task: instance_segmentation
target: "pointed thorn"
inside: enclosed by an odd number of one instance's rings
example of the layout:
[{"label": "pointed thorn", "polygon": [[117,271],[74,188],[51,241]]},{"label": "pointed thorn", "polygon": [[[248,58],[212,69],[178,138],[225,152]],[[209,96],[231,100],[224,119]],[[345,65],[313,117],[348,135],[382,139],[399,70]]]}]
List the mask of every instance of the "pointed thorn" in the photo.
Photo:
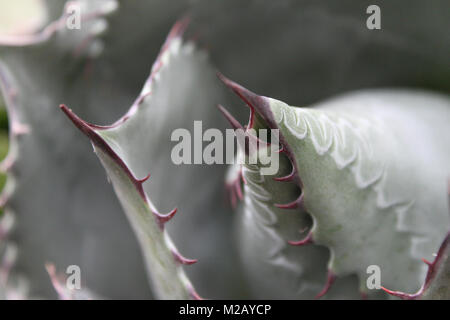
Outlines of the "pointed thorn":
[{"label": "pointed thorn", "polygon": [[91,125],[80,118],[70,109],[65,105],[61,104],[59,107],[74,124],[74,125],[90,138],[92,138],[92,132]]},{"label": "pointed thorn", "polygon": [[143,183],[149,179],[150,177],[150,173],[142,179],[138,179],[137,181],[142,184]]},{"label": "pointed thorn", "polygon": [[324,296],[329,290],[332,285],[336,279],[336,275],[330,270],[329,269],[327,276],[326,284],[325,285],[321,292],[318,293],[315,298],[318,299]]},{"label": "pointed thorn", "polygon": [[404,292],[398,291],[394,291],[381,287],[384,291],[391,295],[399,297],[406,300],[412,300],[420,298],[423,294],[428,288],[431,284],[433,280],[435,280],[439,268],[445,258],[446,254],[445,253],[447,249],[450,244],[450,230],[445,237],[442,243],[439,248],[437,255],[432,263],[425,259],[421,259],[428,265],[428,270],[426,274],[425,281],[421,287],[416,293],[410,294]]},{"label": "pointed thorn", "polygon": [[277,208],[284,209],[295,209],[301,207],[302,207],[303,199],[303,193],[301,193],[301,195],[295,200],[289,203],[285,204],[274,204]]},{"label": "pointed thorn", "polygon": [[390,290],[382,286],[380,288],[384,291],[390,295],[398,297],[405,300],[413,300],[419,297],[421,295],[419,294],[408,294],[400,291],[396,291]]},{"label": "pointed thorn", "polygon": [[286,152],[285,151],[285,149],[283,145],[281,145],[280,149],[275,152],[280,153]]},{"label": "pointed thorn", "polygon": [[198,301],[203,300],[205,300],[200,296],[199,296],[197,292],[194,290],[190,292],[191,295],[194,300],[200,300]]},{"label": "pointed thorn", "polygon": [[45,267],[48,273],[51,277],[56,275],[56,269],[54,264],[47,262],[45,263]]},{"label": "pointed thorn", "polygon": [[163,45],[158,56],[157,61],[159,61],[161,57],[163,52],[165,52],[174,38],[182,37],[182,36],[186,30],[190,22],[190,20],[188,16],[183,17],[174,24],[169,32]]},{"label": "pointed thorn", "polygon": [[252,109],[254,109],[254,103],[261,97],[256,94],[252,92],[238,84],[229,79],[219,72],[217,72],[217,75],[220,80],[228,87],[234,92]]},{"label": "pointed thorn", "polygon": [[46,261],[45,266],[46,270],[48,274],[52,285],[54,289],[57,293],[59,297],[60,300],[72,300],[72,298],[66,291],[63,285],[62,284],[61,280],[57,274],[56,271],[55,265],[51,263],[47,262]]},{"label": "pointed thorn", "polygon": [[217,107],[235,130],[240,129],[244,130],[243,126],[225,109],[222,105],[218,104]]},{"label": "pointed thorn", "polygon": [[240,169],[237,177],[229,182],[230,183],[225,183],[225,187],[231,203],[232,208],[235,209],[237,204],[238,200],[242,201],[243,199],[243,192],[241,184],[242,177],[242,166]]},{"label": "pointed thorn", "polygon": [[292,167],[292,171],[288,175],[281,177],[274,177],[273,180],[276,181],[283,182],[288,181],[292,181],[295,175],[295,167]]},{"label": "pointed thorn", "polygon": [[391,290],[390,290],[382,286],[380,288],[387,293],[392,295],[396,292]]},{"label": "pointed thorn", "polygon": [[135,186],[141,197],[146,201],[147,201],[146,195],[141,183],[134,176],[126,164],[108,144],[94,129],[98,129],[100,127],[95,125],[88,123],[80,118],[70,109],[66,105],[62,104],[59,107],[80,131],[86,135],[90,140],[94,144],[109,156],[117,165],[123,169],[124,173],[128,176]]},{"label": "pointed thorn", "polygon": [[391,295],[395,294],[394,293],[394,291],[388,289],[382,286],[380,286],[381,289],[387,293]]},{"label": "pointed thorn", "polygon": [[189,283],[188,286],[188,290],[191,296],[194,300],[204,300],[196,291],[192,286],[193,285]]},{"label": "pointed thorn", "polygon": [[173,218],[173,217],[177,212],[177,208],[174,208],[173,210],[168,213],[164,215],[156,212],[153,212],[161,226],[162,226],[166,223]]},{"label": "pointed thorn", "polygon": [[248,121],[247,128],[253,128],[254,122],[255,112],[253,106],[250,106],[249,123]]},{"label": "pointed thorn", "polygon": [[429,266],[432,266],[432,262],[431,262],[424,258],[420,259],[426,264]]},{"label": "pointed thorn", "polygon": [[244,175],[241,175],[243,183],[246,185],[248,184],[246,178],[245,179]]},{"label": "pointed thorn", "polygon": [[217,75],[220,80],[236,94],[249,106],[250,110],[250,117],[249,121],[248,128],[253,128],[255,108],[262,109],[258,108],[261,103],[261,97],[236,83],[229,79],[219,72],[217,72]]},{"label": "pointed thorn", "polygon": [[[253,142],[254,140],[254,145],[256,145],[256,148],[259,148],[259,144],[264,144],[268,145],[268,143],[263,141],[259,139],[253,135],[248,133],[244,127],[226,110],[221,104],[217,105],[218,108],[229,122],[235,131],[236,130],[240,129],[242,130],[244,135],[245,141],[243,145],[241,145],[243,149],[248,156],[249,152],[250,146],[249,140],[252,139]],[[238,138],[238,142],[241,141]]]},{"label": "pointed thorn", "polygon": [[289,244],[295,246],[302,246],[308,244],[313,243],[312,232],[310,231],[304,239],[297,241],[288,241]]},{"label": "pointed thorn", "polygon": [[190,22],[190,18],[187,16],[185,16],[177,21],[173,26],[170,31],[167,37],[167,40],[165,41],[169,40],[173,39],[173,38],[182,36],[187,28]]},{"label": "pointed thorn", "polygon": [[172,251],[172,253],[174,257],[180,264],[187,265],[191,265],[197,262],[199,260],[195,259],[189,259],[182,256],[182,255],[175,251]]},{"label": "pointed thorn", "polygon": [[59,285],[56,273],[56,269],[54,264],[47,262],[45,264],[45,268],[49,276],[53,286],[56,290],[57,291],[59,291]]}]

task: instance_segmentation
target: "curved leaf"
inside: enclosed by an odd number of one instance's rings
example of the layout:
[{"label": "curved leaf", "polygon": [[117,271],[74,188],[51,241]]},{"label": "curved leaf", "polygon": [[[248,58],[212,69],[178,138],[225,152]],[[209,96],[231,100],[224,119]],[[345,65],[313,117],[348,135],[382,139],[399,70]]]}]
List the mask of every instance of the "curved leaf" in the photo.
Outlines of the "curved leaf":
[{"label": "curved leaf", "polygon": [[360,280],[360,290],[368,292],[365,282],[368,266],[375,265],[381,267],[383,284],[407,291],[417,290],[426,274],[421,258],[430,258],[448,229],[447,200],[442,190],[450,169],[447,148],[450,135],[448,124],[450,110],[448,97],[419,91],[368,91],[355,93],[333,99],[309,108],[295,108],[274,99],[258,96],[224,78],[225,83],[235,91],[266,124],[271,129],[280,129],[280,142],[287,157],[291,160],[295,175],[291,180],[302,191],[284,207],[288,209],[302,207],[311,215],[313,222],[310,233],[314,243],[325,245],[330,249],[331,255],[328,265],[330,277],[357,274]]},{"label": "curved leaf", "polygon": [[[91,139],[97,154],[101,160],[130,221],[138,236],[156,292],[161,298],[185,298],[196,295],[172,256],[176,256],[179,263],[190,264],[194,262],[180,257],[168,236],[160,228],[174,213],[164,216],[158,213],[154,207],[179,206],[180,227],[198,231],[189,235],[189,239],[180,239],[178,232],[172,232],[188,251],[202,257],[197,270],[192,273],[200,287],[210,288],[214,282],[218,288],[226,288],[223,292],[211,291],[217,296],[229,294],[241,286],[238,281],[240,274],[236,269],[236,259],[231,239],[231,219],[228,206],[222,202],[222,192],[223,166],[202,167],[192,164],[177,165],[171,162],[172,149],[171,134],[175,129],[191,130],[193,143],[203,138],[190,129],[196,119],[201,119],[203,127],[213,126],[221,119],[214,107],[221,95],[221,89],[217,82],[214,71],[207,62],[205,53],[195,49],[191,43],[183,44],[179,34],[182,24],[175,26],[164,46],[140,95],[127,113],[112,125],[103,127],[84,123],[65,108],[64,109],[78,127]],[[151,171],[153,179],[144,185],[136,177],[145,177]],[[210,234],[208,246],[198,245]],[[185,188],[195,182],[197,188],[190,190]],[[148,200],[146,193],[155,201],[155,206]],[[166,289],[168,285],[178,286],[178,289]],[[212,234],[220,229],[220,236]],[[180,280],[176,281],[176,274],[180,274]]]},{"label": "curved leaf", "polygon": [[[108,92],[112,102],[103,106],[109,110],[120,109],[120,103],[129,98],[126,91],[114,90],[116,95],[111,94],[109,85],[105,87],[100,74],[87,72],[87,67],[93,61],[88,46],[83,46],[84,50],[78,50],[84,36],[95,42],[99,39],[98,29],[92,28],[96,23],[105,24],[103,14],[111,11],[110,5],[105,12],[96,5],[108,5],[108,2],[84,2],[98,14],[91,15],[92,21],[84,19],[82,30],[65,30],[59,19],[50,24],[49,30],[20,40],[25,45],[0,47],[0,82],[3,96],[8,110],[11,145],[9,153],[1,167],[8,172],[7,184],[3,193],[4,211],[15,215],[15,224],[8,236],[8,243],[16,244],[18,248],[17,260],[11,276],[22,275],[29,279],[31,297],[56,297],[45,269],[45,262],[51,262],[62,268],[72,264],[80,266],[84,282],[95,291],[111,298],[151,297],[146,282],[146,276],[135,238],[118,206],[116,198],[108,187],[100,168],[90,154],[89,148],[72,133],[65,131],[67,121],[56,107],[63,101],[82,101],[83,114],[97,113],[90,105],[103,105],[89,95],[88,88],[103,96]],[[87,170],[80,173],[79,166]]]}]

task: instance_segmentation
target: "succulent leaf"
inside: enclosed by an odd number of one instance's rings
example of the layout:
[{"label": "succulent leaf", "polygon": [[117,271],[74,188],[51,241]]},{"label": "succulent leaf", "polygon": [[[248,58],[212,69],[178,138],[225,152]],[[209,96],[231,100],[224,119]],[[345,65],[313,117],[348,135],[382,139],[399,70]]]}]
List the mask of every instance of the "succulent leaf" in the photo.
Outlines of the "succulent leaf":
[{"label": "succulent leaf", "polygon": [[[135,96],[136,66],[142,69],[142,59],[137,59],[130,75],[128,65],[117,64],[117,59],[123,56],[122,45],[150,39],[148,33],[135,33],[126,22],[135,14],[135,5],[125,2],[116,16],[111,17],[110,34],[96,36],[107,44],[105,52],[99,57],[89,55],[90,51],[78,51],[75,44],[71,49],[64,45],[64,37],[59,37],[57,28],[47,39],[23,46],[1,46],[2,91],[7,104],[10,122],[19,133],[30,129],[33,134],[11,135],[11,148],[8,156],[2,164],[9,173],[8,183],[4,193],[6,211],[15,212],[19,222],[9,237],[10,243],[20,238],[18,261],[14,269],[17,273],[26,274],[31,283],[32,296],[53,297],[53,292],[43,265],[48,261],[60,267],[75,264],[80,266],[88,286],[105,297],[149,297],[140,255],[133,235],[104,179],[97,162],[90,155],[86,144],[64,128],[67,123],[53,108],[64,101],[79,114],[94,121],[111,121]],[[160,151],[151,153],[159,158],[158,162],[148,158],[149,163],[158,163],[158,171],[154,173],[150,192],[158,207],[180,206],[184,214],[168,228],[185,253],[201,258],[201,263],[189,274],[195,283],[201,283],[200,291],[209,297],[232,298],[245,294],[240,280],[230,280],[243,277],[234,267],[237,258],[233,248],[231,216],[227,204],[222,202],[224,166],[211,166],[210,175],[203,175],[200,166],[184,166],[184,173],[171,167],[159,171],[160,166],[168,164],[170,154],[165,155]],[[201,101],[200,88],[211,88],[209,83],[198,87],[186,87],[187,92],[198,100],[191,104],[198,120],[202,119],[206,108],[214,116],[206,124],[211,127],[222,121],[214,108]],[[192,194],[185,190],[190,181],[198,181],[202,188],[188,189],[198,191],[197,196],[204,196],[209,200],[192,201]],[[165,105],[157,111],[161,114],[160,120],[171,121],[169,106]],[[158,143],[144,150],[170,149],[165,144]],[[192,118],[186,117],[188,124],[170,124],[174,127],[186,127],[192,124]],[[105,280],[114,277],[115,272],[126,275],[113,282]],[[32,188],[42,181],[46,181],[47,188]],[[155,35],[164,23],[157,19]],[[215,241],[215,246],[205,246],[206,239]],[[205,89],[211,100],[219,89],[209,92]],[[178,179],[187,183],[174,185],[170,182]],[[51,246],[46,245],[49,234],[53,240]],[[146,175],[151,166],[144,165],[146,172],[139,177]],[[129,32],[130,38],[117,37]],[[215,276],[220,269],[223,279]],[[170,96],[174,89],[164,90]],[[204,107],[194,106],[199,100]],[[171,137],[164,134],[165,142]],[[42,74],[46,76],[45,81],[41,81]],[[156,122],[164,128],[163,121]],[[219,212],[216,217],[209,212]],[[210,105],[221,101],[220,97]],[[187,108],[187,114],[195,115]],[[44,225],[39,221],[51,221]],[[167,13],[173,15],[178,9]],[[78,171],[83,166],[83,175]],[[198,231],[199,224],[205,227]],[[188,235],[192,241],[185,241]],[[178,107],[185,106],[180,101]]]},{"label": "succulent leaf", "polygon": [[[7,238],[8,244],[17,244],[18,252],[16,264],[10,275],[11,284],[16,276],[24,275],[30,282],[30,297],[56,297],[45,269],[45,263],[51,262],[60,267],[74,264],[81,267],[83,280],[95,291],[111,298],[151,297],[145,279],[145,273],[134,236],[123,216],[113,192],[109,190],[95,158],[91,158],[89,148],[72,133],[66,131],[67,121],[57,108],[61,102],[82,101],[79,112],[86,116],[100,111],[102,105],[109,110],[120,110],[121,102],[132,97],[125,91],[121,91],[119,83],[111,92],[111,82],[107,89],[101,79],[104,74],[82,72],[93,60],[87,45],[84,50],[78,50],[83,37],[89,37],[93,42],[100,39],[97,33],[93,39],[90,21],[94,24],[104,20],[104,15],[109,9],[84,20],[83,29],[66,31],[58,18],[43,31],[27,37],[19,37],[14,46],[5,41],[0,48],[0,82],[4,101],[8,110],[10,129],[10,151],[1,166],[9,174],[2,196],[5,212],[15,216],[15,223]],[[106,104],[99,103],[100,99],[91,96],[90,90],[112,99]],[[103,2],[86,1],[82,4],[94,9],[83,11],[88,14]],[[81,165],[86,170],[82,174],[77,168]],[[53,30],[48,36],[41,36],[47,32]],[[104,281],[113,277],[116,281]],[[95,110],[90,105],[98,106]]]},{"label": "succulent leaf", "polygon": [[53,286],[58,295],[59,300],[91,300],[95,299],[97,300],[101,298],[98,295],[87,289],[83,287],[81,288],[71,288],[67,286],[67,280],[68,280],[66,276],[61,274],[57,274],[55,266],[52,264],[47,264],[46,267],[48,273]]},{"label": "succulent leaf", "polygon": [[424,290],[421,299],[446,300],[450,299],[450,264],[449,260],[450,252],[450,233],[447,234],[439,249],[436,257],[431,264],[427,263],[429,267],[429,270],[423,286]]},{"label": "succulent leaf", "polygon": [[[196,49],[191,42],[183,43],[180,35],[185,23],[181,20],[172,30],[165,43],[139,96],[126,114],[110,126],[100,126],[88,124],[78,118],[65,107],[62,108],[79,129],[91,139],[95,150],[105,168],[126,213],[139,238],[156,293],[163,298],[185,298],[198,297],[178,264],[190,264],[194,262],[180,255],[163,229],[164,225],[173,215],[175,211],[165,215],[159,214],[155,207],[166,207],[180,204],[180,216],[185,216],[181,228],[186,228],[186,224],[193,226],[187,230],[192,230],[196,227],[199,233],[222,229],[221,237],[210,237],[209,250],[198,251],[199,238],[192,234],[181,242],[187,244],[191,241],[197,246],[187,246],[191,251],[195,250],[205,258],[200,270],[192,274],[203,278],[208,277],[219,286],[229,286],[224,293],[212,292],[218,296],[234,291],[233,287],[237,282],[239,288],[239,281],[223,281],[224,278],[238,278],[242,275],[232,267],[237,258],[232,245],[231,236],[231,218],[228,205],[222,201],[223,193],[222,182],[225,166],[200,167],[196,163],[180,165],[171,164],[172,146],[166,142],[171,139],[171,134],[177,127],[188,131],[196,119],[202,119],[202,126],[211,126],[220,121],[220,116],[213,107],[221,96],[223,90],[216,79],[214,70],[209,64],[205,53]],[[142,180],[135,178],[147,176],[148,171],[155,172],[150,181],[144,185]],[[198,203],[192,201],[195,194],[209,200]],[[196,181],[197,189],[189,191],[185,187]],[[199,137],[194,128],[193,136],[195,145]],[[208,226],[210,230],[198,230],[202,224]],[[155,199],[156,205],[150,202],[149,197]],[[179,117],[171,117],[174,112],[178,113]],[[221,279],[216,278],[220,269]],[[167,194],[173,195],[168,199]]]},{"label": "succulent leaf", "polygon": [[[237,213],[237,220],[241,257],[246,269],[253,295],[259,298],[310,299],[318,296],[321,291],[325,288],[327,280],[327,262],[330,254],[326,248],[313,244],[309,244],[308,236],[311,225],[311,219],[302,207],[289,210],[279,207],[278,204],[288,202],[299,194],[299,188],[292,183],[276,181],[276,178],[286,176],[293,170],[287,157],[281,157],[280,162],[280,171],[275,175],[261,175],[260,165],[245,164],[243,169],[244,185],[244,199],[241,212]],[[360,295],[355,277],[350,276],[343,279],[339,279],[326,298],[351,299],[359,299]],[[298,243],[290,243],[290,240],[300,238],[306,239],[300,248]],[[259,150],[265,152],[264,147]]]},{"label": "succulent leaf", "polygon": [[[419,290],[415,293],[409,293],[387,289],[382,287],[384,291],[393,296],[408,300],[422,299],[445,300],[450,299],[450,265],[449,261],[450,249],[450,231],[449,231],[440,246],[432,262],[426,259],[422,259],[427,266],[427,273],[424,281]],[[449,180],[448,191],[448,199],[450,200],[450,182]],[[450,201],[449,202],[449,213],[450,211]]]},{"label": "succulent leaf", "polygon": [[[194,263],[178,254],[170,239],[187,255],[201,259],[185,271],[198,291],[207,298],[306,298],[326,294],[325,298],[353,298],[364,290],[365,268],[370,262],[382,266],[383,286],[413,293],[428,275],[419,258],[430,259],[448,228],[448,218],[442,214],[442,177],[448,178],[448,99],[421,93],[369,91],[319,103],[315,109],[293,108],[272,99],[255,96],[229,83],[251,107],[250,127],[260,125],[282,129],[281,170],[274,176],[261,176],[262,165],[233,166],[226,184],[234,205],[242,198],[237,216],[222,202],[225,165],[174,165],[171,160],[170,133],[176,128],[186,128],[194,138],[193,121],[202,120],[205,127],[225,129],[214,105],[225,100],[205,56],[189,43],[182,43],[177,27],[164,46],[143,89],[127,113],[112,125],[105,127],[88,124],[64,107],[66,112],[91,139],[142,246],[157,297],[196,297],[179,263]],[[10,150],[0,167],[9,177],[0,199],[4,212],[0,217],[0,298],[55,297],[43,265],[49,261],[60,267],[79,264],[87,285],[107,298],[149,298],[139,248],[97,161],[82,140],[66,128],[68,122],[56,108],[61,102],[71,106],[80,117],[104,124],[114,120],[131,104],[147,74],[148,57],[155,56],[167,28],[188,8],[192,18],[191,28],[209,48],[215,64],[238,78],[247,79],[258,91],[307,104],[322,97],[357,88],[384,85],[422,86],[443,91],[448,90],[448,43],[442,43],[437,31],[446,29],[448,21],[444,3],[433,7],[417,2],[412,5],[383,4],[383,33],[361,29],[361,11],[346,3],[336,5],[320,1],[310,4],[302,1],[256,2],[243,6],[238,1],[122,1],[117,14],[109,16],[118,6],[115,0],[80,0],[67,3],[81,5],[83,28],[69,31],[65,26],[67,14],[62,0],[42,0],[50,23],[39,31],[40,21],[29,28],[33,33],[0,36],[0,85],[10,121]],[[397,16],[399,11],[417,22],[405,28]],[[91,295],[79,295],[57,290],[61,298],[87,298]],[[425,281],[427,292],[435,295],[434,282]],[[437,100],[445,100],[445,112],[436,111]],[[232,219],[237,218],[238,239],[232,231]],[[235,243],[241,256],[245,277],[237,260]],[[174,206],[181,212],[170,224],[164,225],[175,213]],[[443,254],[436,261],[445,266]],[[441,268],[432,278],[442,277]],[[161,215],[155,208],[171,213]],[[50,271],[53,284],[59,283]],[[250,283],[251,295],[245,290]]]},{"label": "succulent leaf", "polygon": [[408,300],[422,299],[445,300],[450,299],[450,269],[449,265],[450,231],[446,236],[439,249],[437,252],[433,262],[423,259],[423,261],[428,267],[428,269],[425,280],[419,290],[415,293],[408,293],[399,291],[395,291],[382,287],[382,289],[393,296]]},{"label": "succulent leaf", "polygon": [[164,224],[172,218],[176,210],[164,215],[157,212],[143,190],[143,184],[149,176],[141,180],[136,179],[125,163],[90,125],[84,122],[63,105],[62,109],[78,128],[89,137],[94,147],[94,151],[100,159],[103,165],[128,218],[139,239],[155,291],[161,299],[187,299],[197,295],[178,264],[187,261],[179,255],[170,239],[164,231]]},{"label": "succulent leaf", "polygon": [[447,200],[442,190],[446,183],[446,177],[450,171],[450,161],[446,146],[450,144],[448,123],[450,109],[448,96],[412,91],[389,91],[377,90],[354,93],[317,104],[311,108],[295,108],[274,99],[259,96],[224,78],[224,82],[240,96],[269,128],[280,130],[280,142],[285,154],[292,162],[297,179],[293,179],[301,193],[291,199],[292,203],[284,208],[303,207],[312,217],[311,235],[314,242],[328,247],[331,254],[328,266],[331,275],[342,276],[357,274],[360,281],[360,291],[367,292],[365,284],[367,266],[377,265],[382,269],[382,283],[409,291],[418,290],[426,273],[421,258],[429,259],[437,249],[448,228]]}]

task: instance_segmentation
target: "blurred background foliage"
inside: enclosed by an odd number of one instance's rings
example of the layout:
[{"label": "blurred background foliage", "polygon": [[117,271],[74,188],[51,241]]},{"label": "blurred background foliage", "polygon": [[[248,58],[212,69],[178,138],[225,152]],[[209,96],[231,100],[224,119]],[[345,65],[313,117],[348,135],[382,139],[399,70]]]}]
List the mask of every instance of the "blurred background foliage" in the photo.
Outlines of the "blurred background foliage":
[{"label": "blurred background foliage", "polygon": [[[0,159],[4,159],[8,151],[8,120],[6,110],[2,100],[0,100]],[[6,176],[4,173],[0,173],[0,190],[3,189],[6,180]],[[0,214],[2,213],[0,210]]]},{"label": "blurred background foliage", "polygon": [[[4,0],[0,0],[0,34],[17,34],[30,32],[30,31],[40,27],[45,23],[47,14],[42,5],[41,0],[18,0],[12,1]],[[4,102],[0,93],[0,161],[6,157],[8,150],[8,118]],[[0,171],[0,190],[2,190],[6,181],[6,175]],[[2,212],[0,208],[0,215]]]}]

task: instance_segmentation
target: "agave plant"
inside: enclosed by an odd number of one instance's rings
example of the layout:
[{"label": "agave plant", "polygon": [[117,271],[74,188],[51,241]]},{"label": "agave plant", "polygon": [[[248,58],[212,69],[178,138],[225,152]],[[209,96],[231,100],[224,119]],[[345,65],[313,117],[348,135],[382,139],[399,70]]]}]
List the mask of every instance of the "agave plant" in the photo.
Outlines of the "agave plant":
[{"label": "agave plant", "polygon": [[[56,298],[70,299],[101,298],[160,298],[165,299],[236,298],[303,299],[416,298],[449,299],[448,243],[449,213],[447,188],[450,170],[450,118],[448,42],[443,43],[435,31],[448,29],[448,16],[436,17],[435,12],[449,12],[447,3],[431,10],[419,2],[400,8],[388,3],[383,9],[384,30],[375,32],[365,28],[365,9],[369,4],[350,2],[334,5],[325,2],[277,1],[249,2],[244,8],[236,1],[163,2],[98,0],[62,3],[48,0],[39,2],[45,8],[41,24],[24,33],[0,37],[0,85],[9,120],[9,152],[0,167],[8,176],[2,195],[0,298]],[[195,121],[221,132],[230,127],[258,145],[255,151],[239,145],[235,164],[175,164],[171,157],[175,143],[171,138],[173,131],[182,127],[196,137]],[[84,289],[68,290],[58,272],[70,265],[80,266]],[[275,174],[264,174],[266,163],[249,161],[253,154],[278,154],[279,168]],[[67,29],[68,7],[75,4],[81,11],[81,28]],[[380,268],[383,288],[369,289],[367,284],[369,266]],[[401,9],[417,20],[412,30],[404,30],[395,17]],[[252,129],[280,130],[276,142],[253,133]],[[218,73],[219,69],[267,96],[257,95]],[[193,144],[194,154],[210,144],[200,132],[200,145]],[[294,107],[270,96],[308,107]],[[156,57],[148,76],[151,57]],[[241,125],[248,112],[248,124]]]}]

